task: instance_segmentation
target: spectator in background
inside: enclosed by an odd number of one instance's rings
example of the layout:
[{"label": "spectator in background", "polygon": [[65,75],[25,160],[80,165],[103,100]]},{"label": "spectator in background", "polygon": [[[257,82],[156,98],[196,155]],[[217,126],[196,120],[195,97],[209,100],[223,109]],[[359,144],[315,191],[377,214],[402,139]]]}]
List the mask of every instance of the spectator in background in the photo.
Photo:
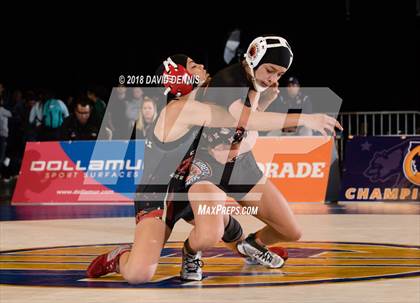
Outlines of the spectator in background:
[{"label": "spectator in background", "polygon": [[0,101],[2,100],[4,108],[10,110],[11,112],[10,101],[10,96],[4,84],[4,82],[0,82]]},{"label": "spectator in background", "polygon": [[12,115],[11,119],[9,121],[8,127],[10,132],[9,141],[13,141],[16,146],[16,139],[18,142],[22,138],[24,133],[25,115],[25,101],[23,98],[23,93],[19,90],[15,90],[12,94],[9,104],[4,106],[11,111]]},{"label": "spectator in background", "polygon": [[[30,122],[30,118],[32,110],[37,103],[37,99],[38,99],[34,91],[26,91],[25,94],[25,107],[23,124],[25,135],[25,143],[28,141],[35,141],[36,139],[36,127]],[[23,149],[22,152],[23,154]]]},{"label": "spectator in background", "polygon": [[19,120],[21,121],[23,120],[23,116],[25,104],[25,99],[24,101],[23,95],[21,90],[14,90],[11,97],[11,101],[9,105],[12,110],[12,114]]},{"label": "spectator in background", "polygon": [[60,140],[96,140],[98,135],[100,126],[97,121],[92,115],[93,110],[93,106],[89,99],[84,97],[78,99],[74,102],[73,113],[68,117],[64,120],[63,124],[60,129]]},{"label": "spectator in background", "polygon": [[64,101],[69,111],[72,111],[73,107],[74,97],[71,95],[67,95],[64,99]]},{"label": "spectator in background", "polygon": [[96,120],[96,123],[101,124],[106,110],[106,103],[102,100],[100,99],[99,94],[100,89],[97,87],[92,87],[87,90],[87,95],[88,99],[92,102],[93,106],[92,111],[92,119]]},{"label": "spectator in background", "polygon": [[157,117],[157,106],[155,100],[152,99],[146,96],[143,101],[142,107],[141,108],[141,112],[137,121],[136,122],[136,139],[145,139],[147,131],[149,128],[155,121]]},{"label": "spectator in background", "polygon": [[[34,91],[30,90],[29,90],[25,92],[25,103],[26,111],[25,109],[26,118],[30,117],[29,116],[29,113],[32,108],[36,103],[37,101],[37,97]],[[28,110],[29,108],[29,112]]]},{"label": "spectator in background", "polygon": [[37,95],[37,100],[33,107],[32,107],[30,112],[29,115],[29,124],[33,127],[37,128],[42,126],[43,116],[43,102],[41,102],[46,100],[42,98],[42,94],[41,93],[38,97]]},{"label": "spectator in background", "polygon": [[59,129],[63,123],[64,119],[70,115],[67,108],[63,101],[55,98],[51,92],[47,92],[42,95],[43,108],[42,115],[42,129],[39,138],[42,141],[53,141],[58,139],[59,133]]},{"label": "spectator in background", "polygon": [[10,111],[6,109],[3,105],[4,101],[0,95],[0,171],[2,175],[2,179],[4,176],[4,169],[3,164],[5,160],[6,155],[6,151],[8,134],[8,119],[12,117],[12,115]]},{"label": "spectator in background", "polygon": [[133,130],[132,137],[133,139],[136,132],[135,131],[135,125],[140,116],[143,102],[143,90],[139,87],[135,87],[130,89],[130,90],[132,97],[130,100],[125,101],[126,111],[126,116],[128,120],[129,124],[129,127]]},{"label": "spectator in background", "polygon": [[110,103],[109,101],[108,106],[109,120],[106,125],[111,129],[112,133],[112,139],[119,140],[130,140],[132,133],[132,125],[130,125],[130,121],[128,120],[126,106],[127,108],[127,88],[123,86],[120,86],[115,89],[111,95]]},{"label": "spectator in background", "polygon": [[[302,92],[301,87],[299,81],[296,77],[289,77],[287,81],[287,95],[281,95],[278,100],[277,100],[271,104],[267,111],[271,111],[285,113],[298,113],[313,114],[312,103],[310,99],[307,95]],[[289,135],[300,136],[311,136],[313,131],[309,129],[302,126],[299,127],[296,127],[273,131],[270,132],[266,135],[273,136]]]},{"label": "spectator in background", "polygon": [[7,101],[6,98],[5,88],[4,84],[0,82],[0,102],[2,102],[4,107],[4,105],[5,105]]},{"label": "spectator in background", "polygon": [[26,103],[21,90],[14,90],[8,104],[4,104],[4,107],[10,111],[12,115],[8,120],[8,132],[6,154],[8,164],[3,168],[3,176],[6,180],[10,180],[10,178],[18,175],[25,145],[26,110]]},{"label": "spectator in background", "polygon": [[117,99],[121,101],[126,100],[127,91],[127,87],[123,86],[124,85],[119,85],[116,89],[116,95]]},{"label": "spectator in background", "polygon": [[296,77],[289,77],[287,81],[287,96],[283,99],[283,103],[289,108],[302,108],[302,112],[305,113],[312,113],[312,105],[309,96],[305,95],[301,90],[301,87],[299,81]]}]

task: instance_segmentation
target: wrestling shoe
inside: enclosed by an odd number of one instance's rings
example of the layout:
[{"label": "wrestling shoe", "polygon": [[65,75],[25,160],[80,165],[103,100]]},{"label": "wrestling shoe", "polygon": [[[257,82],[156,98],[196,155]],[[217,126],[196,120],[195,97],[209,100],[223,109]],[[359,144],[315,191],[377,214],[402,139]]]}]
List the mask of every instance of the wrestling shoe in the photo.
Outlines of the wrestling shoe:
[{"label": "wrestling shoe", "polygon": [[182,280],[191,281],[201,281],[202,279],[202,271],[203,263],[201,259],[201,254],[200,250],[196,255],[190,254],[183,247],[182,252],[182,268],[180,273],[181,277]]},{"label": "wrestling shoe", "polygon": [[91,262],[86,271],[86,276],[89,278],[97,278],[106,274],[115,272],[119,272],[119,259],[122,254],[131,250],[131,245],[124,245],[120,246],[109,252],[101,255],[97,257]]},{"label": "wrestling shoe", "polygon": [[255,234],[250,234],[247,238],[242,241],[238,242],[237,246],[237,250],[244,256],[246,256],[245,261],[249,265],[253,265],[260,264],[269,268],[280,268],[284,265],[287,258],[287,251],[283,248],[275,247],[270,250],[267,248],[258,244],[255,240]]}]

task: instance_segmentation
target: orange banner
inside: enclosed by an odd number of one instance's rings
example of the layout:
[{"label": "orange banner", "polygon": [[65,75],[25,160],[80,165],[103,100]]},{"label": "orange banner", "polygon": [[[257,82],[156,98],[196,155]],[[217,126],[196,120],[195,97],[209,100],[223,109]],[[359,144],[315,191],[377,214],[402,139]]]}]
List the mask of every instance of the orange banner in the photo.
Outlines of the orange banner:
[{"label": "orange banner", "polygon": [[253,149],[253,153],[261,170],[279,189],[289,202],[324,202],[328,183],[329,169],[331,161],[333,144],[332,138],[314,137],[289,137],[260,137]]}]

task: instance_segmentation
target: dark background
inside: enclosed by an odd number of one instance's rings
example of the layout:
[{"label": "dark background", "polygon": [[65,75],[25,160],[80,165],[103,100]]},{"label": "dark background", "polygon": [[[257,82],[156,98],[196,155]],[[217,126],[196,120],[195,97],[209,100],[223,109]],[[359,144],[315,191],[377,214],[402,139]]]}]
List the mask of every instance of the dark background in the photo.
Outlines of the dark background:
[{"label": "dark background", "polygon": [[[28,6],[19,9],[3,10],[1,21],[0,56],[1,60],[0,81],[4,83],[9,91],[18,88],[22,89],[51,88],[59,95],[74,94],[81,92],[91,85],[117,86],[119,74],[138,74],[143,75],[153,73],[158,64],[169,55],[182,52],[205,64],[211,74],[224,67],[223,51],[229,32],[237,28],[242,31],[242,49],[258,34],[276,34],[284,37],[290,42],[295,56],[293,64],[287,75],[294,75],[300,79],[303,86],[330,87],[344,100],[343,110],[415,110],[420,108],[419,89],[419,19],[416,15],[416,2],[404,1],[389,4],[338,0],[311,4],[307,1],[288,3],[282,1],[237,5],[228,9],[221,4],[202,3],[188,4],[160,2],[160,9],[143,9],[141,2],[132,7],[122,3],[113,5],[110,13],[103,13],[103,7],[88,11],[84,8],[77,9],[60,4],[55,7],[50,7],[42,13]],[[280,79],[280,85],[285,85],[285,79]]]}]

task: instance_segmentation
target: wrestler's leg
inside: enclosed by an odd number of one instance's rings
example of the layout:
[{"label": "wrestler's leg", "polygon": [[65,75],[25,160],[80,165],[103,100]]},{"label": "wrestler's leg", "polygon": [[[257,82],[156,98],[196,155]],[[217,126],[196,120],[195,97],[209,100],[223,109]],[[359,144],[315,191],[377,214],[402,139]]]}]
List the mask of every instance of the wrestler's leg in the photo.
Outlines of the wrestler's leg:
[{"label": "wrestler's leg", "polygon": [[[242,227],[239,222],[233,216],[229,215],[224,215],[224,234],[222,238],[223,243],[224,243],[227,248],[236,253],[240,253],[237,249],[237,242],[245,239],[243,232]],[[192,225],[196,225],[195,224],[194,220],[189,220],[188,223]]]},{"label": "wrestler's leg", "polygon": [[226,194],[220,189],[212,183],[207,181],[202,181],[192,185],[189,189],[188,194],[189,199],[194,216],[195,225],[190,234],[188,240],[189,247],[186,248],[194,252],[198,252],[214,246],[221,240],[224,234],[225,219],[223,213],[201,214],[198,210],[204,208],[212,210],[219,205],[224,206],[226,199]]},{"label": "wrestler's leg", "polygon": [[162,249],[166,241],[169,237],[171,231],[165,223],[158,218],[147,218],[142,220],[136,225],[135,236],[131,251],[125,253],[120,256],[119,265],[119,270],[122,275],[129,283],[136,284],[150,281],[156,270]]},{"label": "wrestler's leg", "polygon": [[[266,179],[263,179],[251,189],[251,190],[239,203],[243,206],[258,206],[258,211],[256,217],[267,224],[266,226],[256,232],[256,239],[259,244],[268,245],[284,241],[296,241],[300,239],[302,232],[291,209],[290,208],[286,199],[270,180]],[[256,194],[261,194],[260,200],[251,200],[250,197]]]}]

